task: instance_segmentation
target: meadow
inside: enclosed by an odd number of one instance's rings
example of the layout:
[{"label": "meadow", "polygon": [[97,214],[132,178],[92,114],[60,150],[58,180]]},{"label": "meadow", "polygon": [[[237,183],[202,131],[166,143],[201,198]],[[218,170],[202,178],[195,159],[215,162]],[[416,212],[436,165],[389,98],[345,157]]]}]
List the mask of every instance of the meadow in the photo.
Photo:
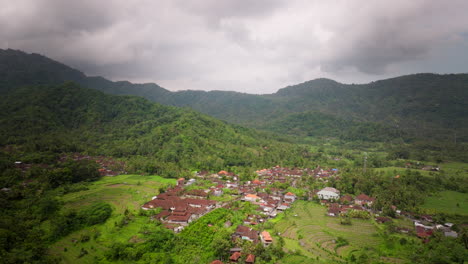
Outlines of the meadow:
[{"label": "meadow", "polygon": [[454,191],[443,191],[434,194],[426,198],[425,202],[422,206],[422,208],[433,210],[438,213],[455,214],[464,215],[468,216],[468,194]]}]

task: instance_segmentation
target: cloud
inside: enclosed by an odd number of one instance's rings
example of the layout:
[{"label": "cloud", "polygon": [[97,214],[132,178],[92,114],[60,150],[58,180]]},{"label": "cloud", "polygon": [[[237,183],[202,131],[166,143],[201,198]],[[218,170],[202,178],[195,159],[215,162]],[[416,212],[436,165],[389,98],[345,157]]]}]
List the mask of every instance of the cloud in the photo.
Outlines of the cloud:
[{"label": "cloud", "polygon": [[348,17],[350,23],[335,23],[327,21],[329,30],[334,32],[334,37],[330,39],[327,51],[328,56],[324,60],[323,66],[325,71],[336,71],[343,67],[352,66],[365,73],[376,74],[385,73],[388,66],[401,62],[423,59],[429,55],[431,51],[447,42],[456,42],[458,37],[468,31],[468,20],[464,11],[468,6],[468,1],[451,1],[442,3],[437,1],[420,1],[392,1],[391,4],[383,5],[381,1],[363,2],[358,5],[349,6],[340,10],[339,15],[343,17]]},{"label": "cloud", "polygon": [[[17,0],[3,2],[0,11],[0,46],[40,53],[75,67],[90,75],[100,75],[115,80],[125,79],[138,82],[155,82],[169,89],[234,90],[255,93],[273,92],[282,87],[320,77],[334,78],[344,82],[363,82],[385,77],[422,71],[466,71],[468,56],[462,53],[456,63],[439,59],[452,56],[454,50],[461,50],[466,47],[468,36],[468,20],[464,11],[468,9],[468,2],[459,0],[445,1],[401,0],[389,1],[291,0],[227,1],[165,0],[156,1],[144,0],[81,1],[63,0]],[[440,65],[440,61],[447,63],[446,67]]]}]

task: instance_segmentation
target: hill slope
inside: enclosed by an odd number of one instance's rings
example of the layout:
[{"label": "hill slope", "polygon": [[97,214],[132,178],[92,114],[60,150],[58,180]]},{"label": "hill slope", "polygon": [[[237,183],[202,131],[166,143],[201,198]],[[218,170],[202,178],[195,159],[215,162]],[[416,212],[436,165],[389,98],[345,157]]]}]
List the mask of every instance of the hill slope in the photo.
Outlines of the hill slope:
[{"label": "hill slope", "polygon": [[[127,82],[113,82],[100,77],[87,77],[81,72],[37,54],[27,54],[20,51],[8,50],[0,50],[0,91],[23,85],[54,83],[61,83],[68,80],[74,81],[85,87],[100,90],[107,93],[143,96],[153,101],[167,105],[189,107],[201,112],[226,121],[256,128],[272,130],[295,135],[306,136],[310,135],[339,137],[348,140],[389,140],[403,137],[408,140],[416,138],[425,139],[468,141],[468,74],[451,74],[447,75],[427,74],[418,74],[399,77],[365,84],[353,85],[342,84],[329,79],[318,79],[280,89],[276,94],[262,95],[254,95],[235,92],[213,91],[187,91],[171,92],[155,84],[134,84]],[[370,127],[376,127],[375,131],[365,132]],[[341,132],[336,133],[337,122]],[[357,130],[365,133],[356,134]],[[375,137],[377,130],[380,137]],[[297,122],[303,118],[303,123]]]},{"label": "hill slope", "polygon": [[278,142],[269,135],[240,127],[231,125],[188,109],[164,106],[150,102],[143,98],[136,97],[107,95],[98,91],[78,87],[71,82],[56,86],[35,86],[14,89],[0,100],[0,145],[17,145],[29,151],[61,153],[62,152],[84,152],[93,155],[106,155],[116,157],[129,157],[137,170],[175,176],[176,171],[195,169],[220,169],[230,166],[238,166],[259,167],[284,162],[293,165],[301,160],[302,148],[296,145]]}]

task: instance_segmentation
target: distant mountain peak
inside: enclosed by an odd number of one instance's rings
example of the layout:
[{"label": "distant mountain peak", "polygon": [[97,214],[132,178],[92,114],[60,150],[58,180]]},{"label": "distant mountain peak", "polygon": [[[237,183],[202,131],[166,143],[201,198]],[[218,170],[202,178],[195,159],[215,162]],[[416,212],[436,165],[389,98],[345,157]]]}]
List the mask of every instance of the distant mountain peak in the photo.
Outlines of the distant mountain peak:
[{"label": "distant mountain peak", "polygon": [[342,84],[334,80],[326,78],[319,78],[312,80],[301,83],[296,85],[290,86],[280,89],[276,92],[276,95],[284,96],[293,95],[301,95],[305,93],[307,93],[314,89],[322,89],[335,88],[344,84]]}]

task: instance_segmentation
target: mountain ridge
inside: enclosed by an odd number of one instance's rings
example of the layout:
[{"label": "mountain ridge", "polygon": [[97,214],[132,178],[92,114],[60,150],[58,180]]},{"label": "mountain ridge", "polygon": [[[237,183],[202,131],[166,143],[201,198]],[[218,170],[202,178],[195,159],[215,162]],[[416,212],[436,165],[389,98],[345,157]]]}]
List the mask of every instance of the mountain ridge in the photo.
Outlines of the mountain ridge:
[{"label": "mountain ridge", "polygon": [[[88,77],[79,71],[41,55],[25,53],[21,51],[3,50],[0,54],[0,89],[7,90],[21,85],[58,84],[67,81],[73,81],[85,87],[117,95],[131,95],[142,96],[152,101],[171,106],[189,107],[195,110],[229,122],[259,129],[270,130],[272,126],[285,126],[281,133],[306,135],[316,133],[309,130],[314,127],[305,122],[302,128],[297,127],[297,118],[302,115],[305,120],[316,120],[316,117],[306,118],[307,114],[320,112],[334,119],[350,121],[354,124],[362,123],[365,128],[367,123],[376,123],[390,129],[402,129],[408,132],[409,138],[421,137],[445,140],[446,135],[456,133],[464,135],[468,130],[468,74],[445,74],[421,73],[380,80],[364,84],[343,84],[330,79],[321,78],[279,89],[276,93],[260,95],[228,91],[206,91],[188,90],[172,92],[153,83],[136,84],[126,81],[114,82],[98,76]],[[288,130],[290,114],[299,114],[294,117],[295,131]],[[328,136],[325,129],[319,129],[324,132],[318,136]],[[343,127],[344,133],[351,127]],[[468,136],[464,136],[461,140],[468,140]],[[425,131],[415,131],[423,127]],[[372,139],[370,134],[367,138]]]}]

